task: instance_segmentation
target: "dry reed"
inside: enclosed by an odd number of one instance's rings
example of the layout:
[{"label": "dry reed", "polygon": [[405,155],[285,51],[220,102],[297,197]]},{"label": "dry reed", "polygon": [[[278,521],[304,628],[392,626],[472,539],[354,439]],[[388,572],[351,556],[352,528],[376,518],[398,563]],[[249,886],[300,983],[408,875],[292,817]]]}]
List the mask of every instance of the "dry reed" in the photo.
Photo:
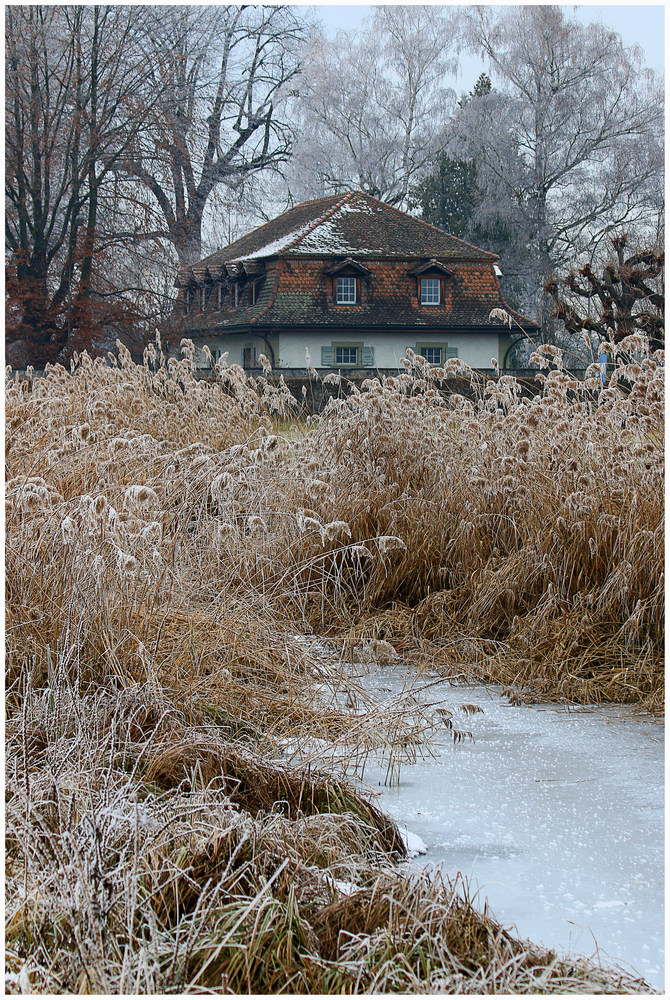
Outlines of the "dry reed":
[{"label": "dry reed", "polygon": [[[618,700],[662,710],[662,356],[646,356],[638,341],[622,345],[615,376],[604,390],[593,372],[581,383],[554,365],[530,399],[507,377],[488,382],[460,368],[471,381],[471,399],[441,391],[459,362],[437,370],[410,356],[397,379],[377,379],[330,402],[322,415],[292,424],[295,405],[280,378],[248,379],[239,367],[218,366],[209,382],[195,378],[192,346],[185,342],[182,361],[164,359],[158,342],[136,366],[123,348],[116,359],[78,358],[70,374],[57,365],[30,386],[9,378],[6,389],[7,980],[9,991],[137,993],[168,992],[639,992],[646,986],[583,963],[572,966],[509,937],[486,915],[473,910],[462,887],[407,879],[391,865],[405,851],[395,826],[342,777],[343,763],[362,765],[370,751],[386,753],[390,771],[420,752],[428,720],[407,704],[372,706],[344,668],[353,657],[435,664],[454,676],[477,676],[540,696],[581,701]],[[315,632],[337,638],[343,666],[325,670],[303,637]],[[329,770],[314,769],[313,757],[330,760]]]}]

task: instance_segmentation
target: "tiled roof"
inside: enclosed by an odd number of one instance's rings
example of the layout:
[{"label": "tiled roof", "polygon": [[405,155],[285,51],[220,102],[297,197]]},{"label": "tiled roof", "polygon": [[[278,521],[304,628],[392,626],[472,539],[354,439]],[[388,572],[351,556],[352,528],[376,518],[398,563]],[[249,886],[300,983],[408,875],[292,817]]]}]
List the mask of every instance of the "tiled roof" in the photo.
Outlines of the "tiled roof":
[{"label": "tiled roof", "polygon": [[[198,263],[182,275],[181,287],[194,280],[206,286],[233,273],[242,282],[239,306],[234,308],[228,295],[223,309],[191,312],[176,320],[179,329],[193,334],[255,327],[398,328],[489,328],[500,326],[488,318],[492,308],[505,309],[524,329],[535,328],[534,322],[507,308],[494,267],[497,255],[484,251],[358,191],[303,203]],[[338,306],[333,299],[333,266],[350,258],[359,264],[359,301],[354,305]],[[419,277],[426,267],[442,273],[444,300],[436,307],[421,306],[417,297]],[[246,281],[257,277],[258,300],[250,306]]]},{"label": "tiled roof", "polygon": [[298,256],[357,255],[438,258],[444,259],[494,261],[498,256],[482,250],[359,191],[353,191],[343,195],[333,195],[298,205],[226,247],[192,265],[198,268],[225,263],[282,256]]},{"label": "tiled roof", "polygon": [[301,273],[282,273],[273,302],[267,310],[250,320],[252,324],[337,326],[378,327],[429,327],[450,328],[464,326],[490,327],[500,325],[488,319],[492,308],[505,309],[523,326],[533,325],[527,318],[510,310],[506,304],[491,265],[483,262],[464,262],[451,265],[451,276],[446,279],[447,297],[445,304],[433,308],[418,305],[416,294],[416,280],[410,277],[406,261],[380,266],[374,269],[370,295],[363,295],[363,302],[353,306],[333,306],[329,285],[308,281]]},{"label": "tiled roof", "polygon": [[492,328],[501,325],[488,319],[492,308],[505,309],[523,328],[533,328],[535,324],[506,305],[491,262],[465,261],[449,263],[449,275],[445,279],[445,301],[437,307],[420,306],[417,299],[417,278],[412,276],[412,260],[370,261],[370,277],[361,278],[361,298],[356,305],[338,306],[333,303],[332,279],[324,274],[323,259],[298,261],[294,258],[272,265],[261,285],[257,302],[250,307],[243,296],[240,307],[226,312],[209,311],[187,315],[180,323],[181,328],[194,334],[266,326],[305,328],[314,327],[338,328],[343,327],[398,329],[407,327],[449,329],[464,327]]}]

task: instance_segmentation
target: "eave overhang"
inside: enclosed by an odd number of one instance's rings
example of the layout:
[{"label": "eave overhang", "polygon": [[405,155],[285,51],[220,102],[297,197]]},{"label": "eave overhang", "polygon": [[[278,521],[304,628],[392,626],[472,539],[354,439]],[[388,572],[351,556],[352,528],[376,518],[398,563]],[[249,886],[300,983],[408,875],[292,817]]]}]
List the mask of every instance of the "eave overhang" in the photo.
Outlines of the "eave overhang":
[{"label": "eave overhang", "polygon": [[370,269],[361,264],[352,257],[348,257],[327,268],[325,268],[323,273],[332,276],[346,269],[352,269],[361,274],[368,276],[371,274]]},{"label": "eave overhang", "polygon": [[453,277],[453,272],[446,266],[440,262],[434,259],[430,259],[429,261],[418,264],[409,270],[408,274],[417,277],[424,274],[432,272],[438,272],[445,276]]}]

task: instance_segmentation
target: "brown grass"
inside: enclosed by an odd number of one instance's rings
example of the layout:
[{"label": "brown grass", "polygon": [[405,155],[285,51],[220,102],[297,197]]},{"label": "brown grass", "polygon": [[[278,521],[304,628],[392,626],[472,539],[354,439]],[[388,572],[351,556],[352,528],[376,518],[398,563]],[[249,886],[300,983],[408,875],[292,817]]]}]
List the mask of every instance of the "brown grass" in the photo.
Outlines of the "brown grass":
[{"label": "brown grass", "polygon": [[[7,382],[6,473],[7,950],[10,989],[39,992],[499,992],[643,991],[646,986],[583,964],[572,966],[511,938],[469,904],[464,887],[408,880],[391,863],[405,852],[395,826],[342,776],[373,752],[386,755],[390,774],[421,751],[428,721],[408,698],[396,705],[373,705],[346,667],[355,655],[436,666],[455,677],[485,678],[519,694],[584,702],[623,701],[661,712],[663,592],[662,360],[659,355],[625,371],[627,382],[599,393],[592,377],[580,384],[560,370],[549,371],[534,400],[522,399],[513,381],[473,379],[473,400],[445,396],[439,389],[448,373],[409,358],[406,372],[332,401],[321,416],[291,427],[292,402],[281,382],[251,383],[238,367],[219,369],[214,382],[194,378],[189,344],[181,361],[166,362],[154,348],[139,367],[122,351],[112,366],[82,356],[71,375],[57,366],[32,384]],[[343,655],[326,668],[299,636],[313,632],[334,638]]]}]

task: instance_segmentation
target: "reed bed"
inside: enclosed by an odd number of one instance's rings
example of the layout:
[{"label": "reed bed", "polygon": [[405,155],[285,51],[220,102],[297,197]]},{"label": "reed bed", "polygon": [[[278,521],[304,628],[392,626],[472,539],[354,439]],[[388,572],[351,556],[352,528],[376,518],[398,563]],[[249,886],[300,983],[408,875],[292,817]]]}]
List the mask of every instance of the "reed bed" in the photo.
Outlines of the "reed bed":
[{"label": "reed bed", "polygon": [[396,829],[374,806],[333,776],[288,770],[261,759],[252,747],[223,740],[217,728],[194,727],[150,684],[82,695],[65,673],[50,688],[26,691],[21,710],[7,724],[6,988],[9,992],[139,994],[207,992],[267,994],[553,992],[633,993],[650,991],[643,982],[585,961],[568,961],[516,939],[469,902],[464,884],[404,874],[391,864],[405,853]]},{"label": "reed bed", "polygon": [[[70,372],[57,365],[30,383],[6,379],[7,985],[14,992],[644,992],[646,985],[583,963],[572,966],[504,933],[491,917],[472,908],[463,885],[407,878],[396,868],[405,851],[396,827],[346,777],[373,753],[386,756],[390,775],[419,754],[433,720],[408,697],[387,705],[372,704],[346,666],[355,659],[432,665],[453,678],[482,678],[503,684],[511,693],[583,702],[625,701],[651,711],[662,711],[663,514],[663,357],[633,338],[615,349],[616,373],[604,389],[594,368],[581,383],[568,374],[552,348],[537,356],[544,366],[533,398],[507,377],[488,381],[455,360],[435,369],[409,353],[400,375],[344,390],[317,418],[304,415],[278,376],[249,379],[239,366],[213,365],[211,380],[195,378],[192,344],[184,342],[182,360],[166,359],[157,340],[139,366],[120,345],[117,357],[76,359]],[[468,398],[443,391],[454,373],[471,380]],[[332,656],[315,656],[313,642],[327,635]]]}]

